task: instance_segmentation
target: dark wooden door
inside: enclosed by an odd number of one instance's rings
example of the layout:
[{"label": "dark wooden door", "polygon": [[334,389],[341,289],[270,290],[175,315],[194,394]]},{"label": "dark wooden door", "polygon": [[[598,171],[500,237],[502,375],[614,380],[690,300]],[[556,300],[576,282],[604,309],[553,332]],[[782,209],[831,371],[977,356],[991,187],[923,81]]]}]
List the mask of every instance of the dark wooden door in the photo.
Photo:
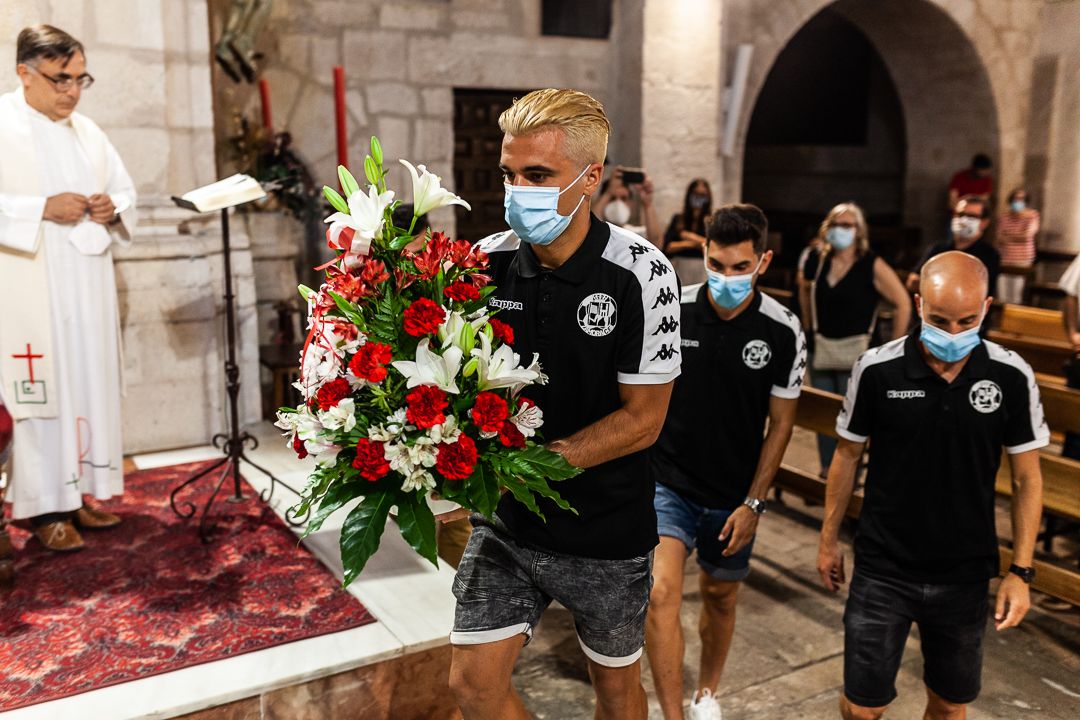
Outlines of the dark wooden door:
[{"label": "dark wooden door", "polygon": [[515,91],[472,89],[454,89],[454,130],[455,134],[454,167],[455,192],[471,204],[472,211],[456,206],[457,237],[475,242],[488,235],[507,229],[504,219],[504,190],[499,164],[503,133],[498,126],[499,115],[512,104],[513,100],[528,94],[528,90]]}]

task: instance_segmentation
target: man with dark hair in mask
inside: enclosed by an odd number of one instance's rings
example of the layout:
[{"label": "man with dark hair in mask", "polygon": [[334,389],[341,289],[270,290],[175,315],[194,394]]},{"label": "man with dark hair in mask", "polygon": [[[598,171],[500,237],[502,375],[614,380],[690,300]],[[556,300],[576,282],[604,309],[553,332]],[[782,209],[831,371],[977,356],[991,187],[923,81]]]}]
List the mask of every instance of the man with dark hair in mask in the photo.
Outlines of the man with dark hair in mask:
[{"label": "man with dark hair in mask", "polygon": [[870,461],[854,548],[855,566],[844,616],[845,636],[844,687],[840,702],[841,715],[847,719],[879,719],[896,696],[895,681],[912,622],[919,625],[927,699],[925,718],[932,720],[960,719],[980,691],[983,638],[987,623],[989,582],[1000,570],[995,526],[995,484],[1003,449],[1008,455],[1013,487],[1012,512],[1013,564],[998,588],[994,616],[997,631],[1016,626],[1028,610],[1034,548],[1040,523],[1042,484],[1038,453],[1050,440],[1032,368],[1014,352],[979,338],[979,327],[990,306],[986,267],[970,254],[952,251],[933,257],[923,268],[916,308],[922,320],[921,331],[866,352],[857,360],[835,428],[841,439],[830,468],[817,566],[825,587],[834,592],[845,582],[844,558],[838,538],[866,443],[871,442]]},{"label": "man with dark hair in mask", "polygon": [[754,286],[772,260],[772,251],[766,250],[767,224],[763,211],[752,205],[731,205],[720,208],[707,222],[704,267],[708,282],[685,287],[681,302],[682,373],[676,385],[663,431],[651,453],[659,537],[654,566],[654,580],[646,629],[648,651],[658,697],[666,720],[683,718],[683,639],[680,612],[686,558],[697,549],[702,603],[700,630],[702,645],[698,688],[689,710],[690,720],[721,720],[721,710],[714,697],[733,636],[737,591],[750,570],[749,561],[759,516],[765,511],[765,498],[791,436],[806,363],[807,345],[797,316]]},{"label": "man with dark hair in mask", "polygon": [[980,196],[969,195],[963,197],[956,203],[951,224],[951,238],[930,248],[909,275],[906,283],[910,292],[919,292],[919,274],[925,264],[933,257],[952,250],[958,250],[978,258],[987,269],[990,290],[995,289],[1000,270],[1001,260],[1000,254],[985,237],[991,214],[989,202]]}]

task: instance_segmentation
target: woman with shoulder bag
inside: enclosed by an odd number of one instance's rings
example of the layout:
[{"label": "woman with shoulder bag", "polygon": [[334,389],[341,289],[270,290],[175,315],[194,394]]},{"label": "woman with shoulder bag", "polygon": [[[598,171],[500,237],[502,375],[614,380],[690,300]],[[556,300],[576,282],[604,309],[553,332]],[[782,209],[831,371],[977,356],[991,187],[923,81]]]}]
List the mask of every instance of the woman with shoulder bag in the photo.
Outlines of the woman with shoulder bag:
[{"label": "woman with shoulder bag", "polygon": [[[798,280],[802,324],[812,330],[813,348],[810,364],[810,384],[815,388],[841,394],[845,394],[853,364],[870,346],[880,300],[884,299],[895,307],[892,328],[892,340],[906,335],[911,313],[910,298],[898,276],[890,266],[870,250],[867,227],[863,212],[856,204],[849,202],[836,205],[821,223],[816,240],[820,248],[808,257]],[[818,445],[822,477],[826,476],[837,442],[831,437],[818,435]]]}]

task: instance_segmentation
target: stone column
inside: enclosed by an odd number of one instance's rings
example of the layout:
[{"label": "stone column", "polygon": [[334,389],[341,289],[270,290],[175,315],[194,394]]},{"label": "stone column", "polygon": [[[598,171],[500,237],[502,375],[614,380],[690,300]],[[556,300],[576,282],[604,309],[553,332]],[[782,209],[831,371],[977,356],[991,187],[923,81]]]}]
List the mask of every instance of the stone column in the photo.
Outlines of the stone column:
[{"label": "stone column", "polygon": [[695,176],[709,180],[718,198],[722,177],[719,156],[722,84],[720,70],[721,34],[721,3],[702,0],[645,0],[642,50],[641,129],[641,157],[655,184],[657,210],[662,222],[680,209],[686,185]]}]

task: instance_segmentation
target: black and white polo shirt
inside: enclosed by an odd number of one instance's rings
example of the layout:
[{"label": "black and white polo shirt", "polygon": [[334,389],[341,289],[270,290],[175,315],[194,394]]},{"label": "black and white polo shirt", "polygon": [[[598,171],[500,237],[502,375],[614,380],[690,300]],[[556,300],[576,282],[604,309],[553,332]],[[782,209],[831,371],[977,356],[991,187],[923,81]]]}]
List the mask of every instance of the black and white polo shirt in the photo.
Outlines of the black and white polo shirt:
[{"label": "black and white polo shirt", "polygon": [[998,575],[998,555],[994,511],[995,481],[1003,448],[1012,455],[1047,446],[1049,435],[1035,378],[1030,366],[1015,353],[987,340],[975,347],[957,378],[948,384],[925,362],[917,335],[912,335],[866,352],[856,363],[836,428],[840,436],[854,442],[870,441],[870,462],[855,547],[856,565],[864,572],[926,583],[955,583],[979,581]]},{"label": "black and white polo shirt", "polygon": [[[680,369],[679,292],[675,273],[664,255],[641,237],[593,217],[583,245],[559,269],[543,269],[531,248],[509,231],[483,239],[478,246],[489,254],[496,291],[488,303],[500,320],[511,324],[515,336],[514,349],[526,364],[536,352],[550,383],[526,389],[525,395],[537,402],[544,414],[543,438],[548,441],[566,437],[621,408],[619,384],[665,384],[677,378]],[[558,491],[580,514],[573,515],[544,500],[540,503],[546,523],[507,494],[499,505],[498,513],[519,542],[540,549],[595,558],[621,559],[646,555],[657,543],[652,483],[644,450],[589,469],[573,479],[555,484]]]},{"label": "black and white polo shirt", "polygon": [[651,454],[655,479],[696,503],[710,508],[733,509],[742,504],[753,481],[764,439],[770,396],[795,399],[800,395],[806,367],[807,345],[798,317],[774,299],[756,290],[750,304],[734,318],[722,321],[710,303],[707,284],[696,284],[683,289],[681,308],[682,373],[676,384],[663,431]]}]

